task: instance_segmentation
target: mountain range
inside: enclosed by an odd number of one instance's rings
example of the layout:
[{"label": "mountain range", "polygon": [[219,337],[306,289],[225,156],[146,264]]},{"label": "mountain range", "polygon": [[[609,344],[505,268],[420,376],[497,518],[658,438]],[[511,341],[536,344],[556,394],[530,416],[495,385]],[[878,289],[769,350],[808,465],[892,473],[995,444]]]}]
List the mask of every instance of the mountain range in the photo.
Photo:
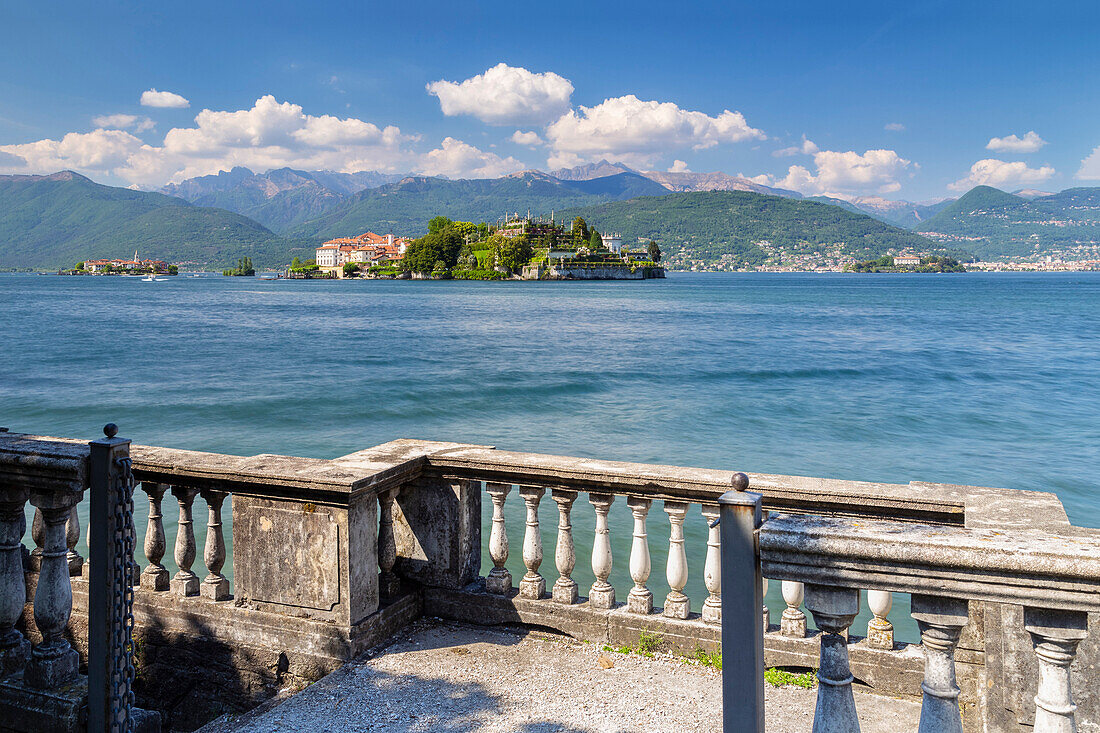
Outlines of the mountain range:
[{"label": "mountain range", "polygon": [[[46,176],[0,176],[0,268],[69,268],[78,260],[95,257],[130,257],[136,248],[144,256],[219,266],[247,255],[260,267],[284,265],[294,255],[309,257],[320,240],[370,231],[412,236],[422,234],[432,216],[492,222],[509,215],[585,216],[597,229],[619,231],[626,237],[657,237],[670,255],[685,247],[698,259],[741,258],[747,262],[758,255],[751,244],[762,239],[796,249],[838,243],[849,253],[875,255],[890,249],[942,249],[971,252],[985,258],[1068,250],[1094,241],[1100,233],[1100,188],[1078,188],[1056,193],[1023,190],[1017,195],[982,186],[957,199],[921,205],[872,197],[846,201],[824,197],[805,197],[724,174],[640,172],[605,162],[554,172],[526,171],[496,179],[462,180],[368,172],[350,174],[279,169],[258,175],[244,168],[184,181],[154,193],[101,185],[69,170]],[[671,191],[670,187],[707,189]],[[920,239],[909,227],[934,241]]]}]

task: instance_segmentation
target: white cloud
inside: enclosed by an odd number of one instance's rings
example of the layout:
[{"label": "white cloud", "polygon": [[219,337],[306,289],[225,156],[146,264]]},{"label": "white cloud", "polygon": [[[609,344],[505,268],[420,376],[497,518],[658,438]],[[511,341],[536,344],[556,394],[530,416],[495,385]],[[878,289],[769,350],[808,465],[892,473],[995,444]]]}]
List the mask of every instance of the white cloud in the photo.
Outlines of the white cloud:
[{"label": "white cloud", "polygon": [[1048,180],[1057,172],[1051,166],[1042,166],[1038,168],[1029,168],[1025,162],[1008,162],[995,159],[985,159],[976,162],[972,165],[967,176],[949,185],[950,190],[965,191],[979,185],[986,185],[1003,189],[1039,183]]},{"label": "white cloud", "polygon": [[1033,131],[1029,131],[1021,138],[1014,134],[1002,138],[992,137],[985,147],[991,151],[1016,153],[1030,153],[1035,152],[1048,143]]},{"label": "white cloud", "polygon": [[823,194],[841,198],[851,198],[856,195],[867,192],[890,193],[900,189],[899,177],[907,171],[918,167],[910,161],[899,156],[894,150],[866,150],[862,155],[853,151],[819,151],[813,154],[816,171],[812,172],[803,166],[796,165],[789,168],[786,177],[777,180],[769,177],[766,182],[753,178],[756,182],[793,190],[812,195]]},{"label": "white cloud", "polygon": [[691,172],[686,162],[682,160],[676,159],[673,163],[668,169],[668,172],[675,173],[687,172]]},{"label": "white cloud", "polygon": [[547,164],[552,168],[575,166],[583,162],[604,159],[637,167],[651,166],[656,159],[674,150],[687,148],[700,150],[720,144],[767,138],[762,131],[750,127],[741,113],[727,110],[713,117],[698,111],[685,110],[670,102],[644,101],[633,95],[607,99],[594,107],[580,107],[580,112],[571,110],[547,127],[546,136],[554,151]]},{"label": "white cloud", "polygon": [[1076,175],[1076,178],[1084,180],[1093,180],[1100,179],[1100,145],[1093,150],[1089,156],[1082,160],[1081,166]]},{"label": "white cloud", "polygon": [[422,155],[418,165],[418,171],[428,175],[439,175],[454,178],[462,177],[469,178],[495,178],[522,170],[525,166],[513,157],[502,158],[496,154],[482,151],[462,141],[447,136],[442,142],[441,147]]},{"label": "white cloud", "polygon": [[137,132],[144,132],[155,128],[155,122],[146,116],[139,116],[127,114],[113,114],[93,117],[92,121],[95,126],[99,128],[112,129],[132,129]]},{"label": "white cloud", "polygon": [[772,155],[775,157],[782,157],[798,155],[811,155],[819,151],[818,146],[803,135],[801,144],[773,151]]},{"label": "white cloud", "polygon": [[460,82],[441,80],[426,84],[427,91],[439,99],[443,114],[448,116],[471,115],[484,122],[494,125],[521,124],[544,124],[560,116],[569,108],[573,87],[570,81],[553,72],[535,73],[521,67],[510,67],[502,62],[483,73]]},{"label": "white cloud", "polygon": [[892,122],[884,125],[884,130],[898,132],[903,131],[907,128],[904,124],[897,122]]},{"label": "white cloud", "polygon": [[0,151],[23,158],[24,164],[0,161],[0,168],[18,173],[50,173],[66,167],[90,174],[116,175],[129,183],[152,186],[229,169],[238,165],[261,171],[288,166],[310,170],[335,170],[349,172],[364,170],[408,171],[418,158],[408,146],[419,137],[404,134],[395,126],[381,127],[359,119],[307,115],[299,105],[278,101],[269,95],[258,99],[250,109],[231,111],[202,110],[195,118],[195,126],[169,130],[160,146],[147,145],[127,131],[102,129],[89,133],[70,133],[60,140],[42,140],[22,145],[0,146]]},{"label": "white cloud", "polygon": [[120,130],[107,130],[99,129],[88,133],[68,133],[60,140],[45,139],[29,143],[0,146],[0,151],[23,160],[23,164],[0,163],[8,173],[50,173],[69,168],[88,171],[105,171],[124,165],[131,155],[141,149],[143,142],[128,132]]},{"label": "white cloud", "polygon": [[164,91],[159,91],[153,88],[142,93],[139,103],[143,106],[159,108],[188,108],[191,104],[187,99],[180,95],[172,92]]},{"label": "white cloud", "polygon": [[510,139],[513,143],[529,147],[534,147],[543,143],[543,141],[537,133],[532,131],[525,132],[517,130],[512,135]]}]

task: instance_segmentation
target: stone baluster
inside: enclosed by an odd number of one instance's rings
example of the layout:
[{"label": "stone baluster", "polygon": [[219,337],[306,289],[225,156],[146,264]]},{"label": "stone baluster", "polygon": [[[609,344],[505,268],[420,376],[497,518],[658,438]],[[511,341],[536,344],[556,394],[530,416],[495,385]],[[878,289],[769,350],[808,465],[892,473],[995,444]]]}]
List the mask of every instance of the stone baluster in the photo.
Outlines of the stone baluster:
[{"label": "stone baluster", "polygon": [[682,592],[688,580],[688,569],[686,553],[684,545],[683,525],[688,508],[688,503],[664,501],[664,510],[670,519],[670,543],[666,566],[666,577],[670,590],[664,605],[664,615],[671,618],[686,619],[690,612],[690,599]]},{"label": "stone baluster", "polygon": [[141,486],[147,495],[149,502],[148,522],[144,542],[144,550],[148,563],[140,575],[139,583],[141,588],[156,591],[165,591],[169,589],[169,573],[161,563],[166,549],[166,541],[161,508],[163,496],[168,487],[164,484],[148,482],[142,482]]},{"label": "stone baluster", "polygon": [[221,573],[226,557],[226,549],[221,520],[222,506],[227,493],[211,490],[205,490],[201,492],[208,506],[208,518],[206,539],[204,551],[204,561],[209,572],[200,585],[200,595],[215,601],[227,600],[230,596],[228,579]]},{"label": "stone baluster", "polygon": [[702,607],[702,618],[704,622],[716,624],[721,623],[721,573],[720,526],[715,523],[721,514],[718,506],[702,505],[702,514],[708,524],[708,533],[707,552],[704,567],[704,582],[709,594]]},{"label": "stone baluster", "polygon": [[805,603],[820,631],[820,661],[817,675],[819,682],[813,729],[813,733],[857,733],[860,729],[851,685],[853,678],[850,668],[846,634],[860,609],[860,590],[807,584],[805,588]]},{"label": "stone baluster", "polygon": [[486,482],[486,490],[490,495],[493,505],[493,513],[492,524],[489,541],[489,553],[494,565],[486,579],[486,590],[491,593],[502,595],[508,594],[512,587],[512,577],[510,573],[505,567],[509,552],[509,547],[503,511],[505,501],[512,485]]},{"label": "stone baluster", "polygon": [[612,555],[608,523],[608,514],[615,497],[611,495],[599,494],[590,494],[590,502],[596,511],[596,522],[591,562],[592,570],[596,579],[589,591],[589,603],[592,608],[601,609],[610,609],[614,607],[616,598],[614,589],[608,581],[612,566]]},{"label": "stone baluster", "polygon": [[546,490],[539,487],[521,487],[519,492],[525,503],[526,509],[526,522],[523,549],[523,560],[527,571],[519,583],[519,597],[540,600],[545,593],[545,579],[537,572],[543,560],[543,552],[538,514],[538,506]]},{"label": "stone baluster", "polygon": [[396,541],[393,524],[393,513],[396,497],[401,487],[395,487],[378,493],[379,507],[378,561],[380,570],[379,587],[380,597],[388,599],[393,598],[400,589],[400,580],[394,571],[397,557]]},{"label": "stone baluster", "polygon": [[802,638],[806,637],[806,618],[804,613],[800,608],[804,595],[804,584],[796,581],[782,581],[781,588],[786,608],[781,615],[780,634],[787,637]]},{"label": "stone baluster", "polygon": [[762,578],[762,597],[765,601],[762,605],[762,620],[763,625],[762,628],[766,634],[771,626],[770,619],[771,621],[770,610],[766,602],[766,598],[769,586],[769,580],[766,578]]},{"label": "stone baluster", "polygon": [[1086,612],[1049,610],[1024,607],[1025,630],[1030,634],[1039,662],[1038,692],[1035,698],[1036,709],[1034,723],[1034,733],[1071,733],[1076,731],[1075,715],[1076,705],[1073,700],[1070,676],[1070,668],[1076,655],[1078,645],[1088,637]]},{"label": "stone baluster", "polygon": [[27,685],[41,689],[49,689],[64,685],[76,679],[79,660],[78,654],[64,637],[72,609],[72,592],[67,559],[66,527],[73,504],[79,497],[32,493],[31,500],[41,511],[43,540],[40,549],[39,574],[33,609],[35,624],[42,636],[42,640],[32,651],[24,672],[24,680]]},{"label": "stone baluster", "polygon": [[559,521],[555,557],[559,577],[552,588],[552,600],[564,604],[575,604],[578,599],[578,584],[571,578],[576,562],[576,556],[571,524],[571,510],[577,496],[577,492],[563,489],[552,489],[552,496],[559,509]]},{"label": "stone baluster", "polygon": [[71,509],[66,525],[67,564],[69,569],[70,576],[80,576],[82,573],[82,568],[84,561],[82,557],[76,550],[76,546],[79,540],[80,528],[80,522],[77,507],[75,504]]},{"label": "stone baluster", "polygon": [[3,490],[0,502],[0,677],[4,678],[23,670],[30,652],[30,643],[15,627],[23,613],[27,593],[22,560],[23,547],[22,538],[26,530],[24,507],[27,497],[25,493],[13,490]]},{"label": "stone baluster", "polygon": [[191,569],[197,553],[192,514],[194,497],[198,494],[198,489],[177,486],[173,486],[170,491],[177,500],[179,507],[179,519],[174,554],[174,558],[179,569],[170,582],[170,590],[181,596],[190,596],[199,594],[199,578]]},{"label": "stone baluster", "polygon": [[31,571],[36,573],[40,571],[41,559],[45,542],[45,526],[41,509],[36,507],[32,518],[31,537],[35,547],[30,553],[29,562],[29,567]]},{"label": "stone baluster", "polygon": [[868,606],[874,617],[868,622],[867,635],[867,645],[881,649],[892,650],[894,645],[894,628],[888,617],[893,605],[893,597],[891,591],[871,590],[867,593]]},{"label": "stone baluster", "polygon": [[[963,628],[968,621],[968,603],[964,600],[913,594],[911,598],[911,615],[918,623],[925,656],[925,670],[922,685],[923,699],[918,733],[963,733],[958,697],[960,692],[956,679],[954,654]],[[869,606],[872,603],[869,592]]]},{"label": "stone baluster", "polygon": [[627,597],[627,609],[632,612],[642,614],[652,613],[653,603],[653,593],[645,586],[651,571],[651,561],[646,530],[646,519],[652,500],[630,496],[627,500],[627,505],[631,509],[634,519],[633,537],[629,565],[630,572],[634,585]]}]

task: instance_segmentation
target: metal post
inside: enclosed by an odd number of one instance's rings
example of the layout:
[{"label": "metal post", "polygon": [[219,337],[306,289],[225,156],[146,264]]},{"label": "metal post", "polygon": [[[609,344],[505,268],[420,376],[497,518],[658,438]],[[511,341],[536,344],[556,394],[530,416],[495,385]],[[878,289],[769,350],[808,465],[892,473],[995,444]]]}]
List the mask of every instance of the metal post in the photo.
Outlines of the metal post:
[{"label": "metal post", "polygon": [[[127,528],[119,523],[119,505],[129,497],[119,495],[131,489],[128,464],[130,440],[116,438],[117,428],[113,423],[104,427],[106,438],[90,442],[89,598],[88,617],[88,731],[130,731],[132,665],[120,665],[120,659],[130,654],[130,649],[117,649],[121,631],[127,637],[125,599],[116,598],[116,592],[133,579],[124,571],[126,558],[119,558],[118,546]],[[130,530],[132,535],[132,512]]]},{"label": "metal post", "polygon": [[757,533],[762,521],[762,494],[747,491],[750,481],[744,473],[736,473],[732,479],[733,490],[726,492],[718,499],[720,514],[722,626],[721,630],[723,710],[723,729],[725,733],[764,733],[764,660],[763,656],[762,583],[758,550]]}]

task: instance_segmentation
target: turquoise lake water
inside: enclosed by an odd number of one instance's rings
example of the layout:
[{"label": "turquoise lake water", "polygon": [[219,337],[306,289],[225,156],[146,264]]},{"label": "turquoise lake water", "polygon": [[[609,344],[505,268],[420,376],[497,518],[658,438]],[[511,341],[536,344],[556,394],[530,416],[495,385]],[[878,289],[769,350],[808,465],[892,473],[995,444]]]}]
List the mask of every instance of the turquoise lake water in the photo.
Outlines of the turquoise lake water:
[{"label": "turquoise lake water", "polygon": [[[0,312],[3,318],[0,424],[16,431],[92,439],[109,420],[135,442],[208,451],[333,457],[401,437],[473,442],[508,449],[752,471],[903,483],[919,480],[1043,490],[1059,494],[1074,524],[1100,525],[1100,273],[923,275],[671,274],[665,281],[533,283],[359,281],[276,281],[213,277],[143,283],[139,279],[0,275]],[[630,586],[627,564],[631,522],[624,501],[612,507],[613,582],[623,598]],[[693,506],[687,532],[693,610],[707,597],[701,581],[706,526]],[[656,505],[649,519],[655,596],[663,599],[667,519]],[[586,552],[595,518],[580,500],[574,512],[582,592],[591,581]],[[514,495],[508,503],[513,577],[521,576],[522,502]],[[544,574],[552,584],[556,505],[543,501]],[[769,601],[775,620],[783,606],[774,583]]]}]

